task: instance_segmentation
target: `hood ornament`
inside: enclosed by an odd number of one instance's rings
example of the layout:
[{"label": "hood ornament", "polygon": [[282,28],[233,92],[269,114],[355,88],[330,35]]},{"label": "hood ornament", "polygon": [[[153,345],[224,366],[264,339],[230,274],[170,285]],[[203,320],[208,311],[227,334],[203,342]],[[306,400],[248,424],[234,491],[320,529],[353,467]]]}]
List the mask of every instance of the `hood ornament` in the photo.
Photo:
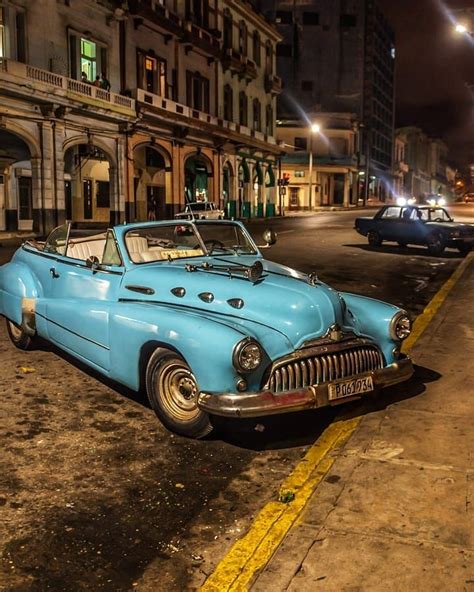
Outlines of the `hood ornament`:
[{"label": "hood ornament", "polygon": [[316,273],[314,272],[312,272],[308,274],[307,278],[308,284],[314,286],[318,284],[319,284],[319,279]]},{"label": "hood ornament", "polygon": [[340,326],[336,323],[329,328],[328,335],[329,339],[334,342],[338,342],[342,340],[344,335],[344,334]]}]

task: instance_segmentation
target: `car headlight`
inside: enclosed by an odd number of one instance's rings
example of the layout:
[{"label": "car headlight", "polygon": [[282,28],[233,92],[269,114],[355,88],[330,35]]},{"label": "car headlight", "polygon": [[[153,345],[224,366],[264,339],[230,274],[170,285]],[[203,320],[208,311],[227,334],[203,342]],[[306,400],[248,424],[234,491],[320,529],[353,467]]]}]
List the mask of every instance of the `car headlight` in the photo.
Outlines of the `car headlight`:
[{"label": "car headlight", "polygon": [[251,338],[246,338],[238,343],[235,348],[233,354],[233,365],[238,371],[245,372],[250,372],[255,370],[262,364],[263,356],[261,348],[257,342]]},{"label": "car headlight", "polygon": [[438,199],[438,205],[441,206],[445,206],[446,204],[446,199],[442,197]]},{"label": "car headlight", "polygon": [[393,317],[390,323],[390,333],[392,338],[396,341],[401,341],[405,339],[410,335],[412,327],[410,319],[405,311],[400,311]]},{"label": "car headlight", "polygon": [[407,199],[403,197],[398,197],[396,201],[397,205],[400,206],[405,206],[407,203]]}]

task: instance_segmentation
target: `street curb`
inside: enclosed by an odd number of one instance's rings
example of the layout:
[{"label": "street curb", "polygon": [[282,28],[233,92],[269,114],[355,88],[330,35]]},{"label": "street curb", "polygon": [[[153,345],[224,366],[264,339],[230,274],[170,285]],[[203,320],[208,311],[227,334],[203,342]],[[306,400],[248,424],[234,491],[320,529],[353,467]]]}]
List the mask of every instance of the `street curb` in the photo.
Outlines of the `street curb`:
[{"label": "street curb", "polygon": [[[336,460],[328,455],[346,443],[354,433],[361,421],[362,417],[336,421],[328,427],[311,447],[279,489],[279,501],[269,501],[258,513],[246,534],[234,544],[202,586],[199,592],[238,592],[246,590],[258,572],[264,569],[294,523],[302,513],[320,483]],[[403,349],[405,353],[410,351],[431,322],[451,291],[474,258],[474,253],[470,253],[427,305],[422,313],[414,322],[412,334],[405,343]],[[291,500],[285,503],[285,499]]]}]

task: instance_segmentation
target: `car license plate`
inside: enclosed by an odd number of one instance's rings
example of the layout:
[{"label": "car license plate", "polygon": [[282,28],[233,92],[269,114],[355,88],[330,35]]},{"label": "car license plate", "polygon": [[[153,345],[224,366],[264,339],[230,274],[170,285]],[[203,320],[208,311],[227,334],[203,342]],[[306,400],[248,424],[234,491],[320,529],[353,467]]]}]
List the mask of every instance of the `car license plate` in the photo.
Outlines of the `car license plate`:
[{"label": "car license plate", "polygon": [[329,384],[329,400],[334,400],[363,394],[374,390],[373,381],[371,375],[366,377],[353,379]]}]

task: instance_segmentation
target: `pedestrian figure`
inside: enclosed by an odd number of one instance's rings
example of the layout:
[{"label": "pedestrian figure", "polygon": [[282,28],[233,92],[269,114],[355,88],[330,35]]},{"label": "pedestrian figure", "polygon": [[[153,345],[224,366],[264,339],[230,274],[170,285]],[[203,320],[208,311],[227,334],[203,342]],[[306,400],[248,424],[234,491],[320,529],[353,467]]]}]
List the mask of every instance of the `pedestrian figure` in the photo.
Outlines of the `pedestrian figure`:
[{"label": "pedestrian figure", "polygon": [[87,75],[85,72],[82,72],[81,75],[81,82],[88,84],[89,82]]},{"label": "pedestrian figure", "polygon": [[93,86],[97,87],[102,88],[102,84],[101,79],[99,75],[97,75],[94,82],[93,81]]},{"label": "pedestrian figure", "polygon": [[104,73],[102,73],[101,76],[100,85],[102,89],[108,92],[110,91],[111,87],[111,85],[109,81],[106,77]]}]

